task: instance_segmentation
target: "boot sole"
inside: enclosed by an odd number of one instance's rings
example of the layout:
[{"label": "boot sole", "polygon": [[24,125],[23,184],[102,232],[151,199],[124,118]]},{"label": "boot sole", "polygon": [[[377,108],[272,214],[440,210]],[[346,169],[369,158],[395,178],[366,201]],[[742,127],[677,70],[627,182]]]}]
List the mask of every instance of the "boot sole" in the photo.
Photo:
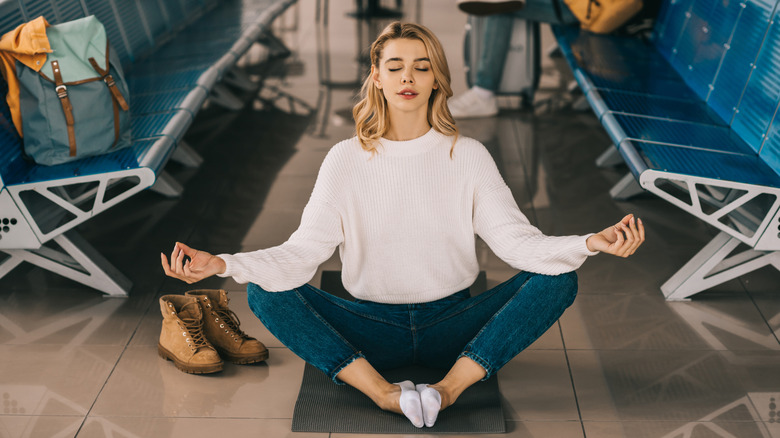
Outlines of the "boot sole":
[{"label": "boot sole", "polygon": [[172,361],[177,368],[182,371],[191,374],[205,374],[218,372],[223,370],[223,362],[212,364],[196,365],[184,363],[180,361],[169,351],[159,344],[158,345],[158,355],[164,359]]},{"label": "boot sole", "polygon": [[267,350],[258,355],[246,356],[234,355],[224,350],[217,348],[218,353],[222,358],[231,362],[235,364],[250,364],[262,362],[266,360],[270,356]]}]

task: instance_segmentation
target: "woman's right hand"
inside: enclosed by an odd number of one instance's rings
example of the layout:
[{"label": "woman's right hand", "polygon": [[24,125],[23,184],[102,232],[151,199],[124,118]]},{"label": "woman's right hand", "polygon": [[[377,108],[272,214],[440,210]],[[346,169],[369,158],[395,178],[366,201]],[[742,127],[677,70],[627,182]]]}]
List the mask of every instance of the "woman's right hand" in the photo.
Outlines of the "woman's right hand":
[{"label": "woman's right hand", "polygon": [[[176,278],[185,282],[191,284],[214,275],[224,273],[226,269],[226,264],[222,259],[206,252],[193,249],[181,243],[177,242],[174,247],[171,257],[170,265],[165,255],[161,252],[161,258],[162,266],[166,275],[170,277]],[[185,257],[190,259],[185,261]]]}]

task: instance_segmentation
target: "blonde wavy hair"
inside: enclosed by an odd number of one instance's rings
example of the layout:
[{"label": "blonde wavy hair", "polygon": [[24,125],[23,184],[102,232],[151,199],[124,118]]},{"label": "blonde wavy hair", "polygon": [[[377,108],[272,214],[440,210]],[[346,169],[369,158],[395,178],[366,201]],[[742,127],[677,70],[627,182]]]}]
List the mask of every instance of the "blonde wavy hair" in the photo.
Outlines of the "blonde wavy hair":
[{"label": "blonde wavy hair", "polygon": [[[439,40],[430,30],[421,25],[396,21],[388,25],[380,34],[372,45],[370,51],[371,62],[375,69],[379,68],[382,52],[388,42],[397,39],[415,39],[423,42],[428,55],[437,88],[433,90],[428,103],[427,120],[433,129],[445,135],[455,136],[450,153],[451,157],[458,132],[455,121],[448,108],[447,99],[452,96],[451,78],[446,56]],[[356,123],[356,134],[364,150],[375,153],[378,140],[387,133],[389,127],[387,102],[381,89],[377,88],[369,73],[362,86],[360,100],[353,108],[353,116]]]}]

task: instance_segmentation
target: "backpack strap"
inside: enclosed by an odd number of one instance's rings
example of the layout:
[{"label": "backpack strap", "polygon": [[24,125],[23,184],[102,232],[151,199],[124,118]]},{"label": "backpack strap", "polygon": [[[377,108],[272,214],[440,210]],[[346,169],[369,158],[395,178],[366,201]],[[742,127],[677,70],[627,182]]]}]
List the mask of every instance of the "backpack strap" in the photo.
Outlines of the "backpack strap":
[{"label": "backpack strap", "polygon": [[90,56],[89,61],[95,71],[101,75],[102,79],[107,86],[112,96],[112,103],[114,115],[114,131],[115,135],[114,146],[119,139],[120,132],[119,113],[119,106],[125,111],[129,111],[129,106],[121,93],[109,71],[108,54],[108,46],[106,50],[107,55],[106,70],[102,69],[94,58]]},{"label": "backpack strap", "polygon": [[76,150],[75,123],[73,113],[73,107],[67,92],[67,86],[64,84],[60,70],[59,64],[57,60],[52,60],[51,65],[53,70],[53,74],[55,82],[55,90],[62,105],[66,121],[69,143],[70,152],[69,156],[74,157],[76,156]]},{"label": "backpack strap", "polygon": [[122,110],[127,111],[129,110],[129,106],[117,86],[113,77],[110,73],[108,69],[104,70],[101,68],[95,59],[91,57],[89,61],[95,70],[99,73],[111,92],[113,97],[122,109]]}]

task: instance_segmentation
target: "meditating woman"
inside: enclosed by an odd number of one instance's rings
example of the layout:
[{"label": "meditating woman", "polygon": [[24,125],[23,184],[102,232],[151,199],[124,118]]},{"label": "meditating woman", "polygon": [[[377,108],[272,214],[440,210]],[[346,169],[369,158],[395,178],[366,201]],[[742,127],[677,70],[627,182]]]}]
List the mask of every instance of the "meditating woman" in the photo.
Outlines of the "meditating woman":
[{"label": "meditating woman", "polygon": [[[161,254],[165,274],[192,283],[216,274],[248,284],[248,304],[269,331],[298,356],[327,374],[336,384],[350,384],[372,399],[382,409],[405,415],[416,427],[433,426],[440,411],[453,404],[465,389],[480,380],[487,379],[544,333],[574,301],[578,282],[574,271],[591,255],[602,252],[624,257],[632,255],[645,239],[642,222],[631,215],[598,233],[579,236],[547,237],[524,217],[484,145],[459,134],[446,102],[452,94],[446,56],[437,38],[425,26],[396,22],[385,28],[371,47],[371,70],[362,87],[362,100],[353,108],[357,135],[334,146],[326,156],[297,231],[282,245],[253,252],[216,256],[176,243],[170,262]],[[478,234],[501,259],[522,272],[496,287],[471,298],[468,289],[479,273],[474,236]],[[338,246],[340,252],[343,284],[356,301],[343,300],[307,284]],[[389,383],[378,371],[413,364],[449,369],[442,381],[416,384],[411,382]]]}]

